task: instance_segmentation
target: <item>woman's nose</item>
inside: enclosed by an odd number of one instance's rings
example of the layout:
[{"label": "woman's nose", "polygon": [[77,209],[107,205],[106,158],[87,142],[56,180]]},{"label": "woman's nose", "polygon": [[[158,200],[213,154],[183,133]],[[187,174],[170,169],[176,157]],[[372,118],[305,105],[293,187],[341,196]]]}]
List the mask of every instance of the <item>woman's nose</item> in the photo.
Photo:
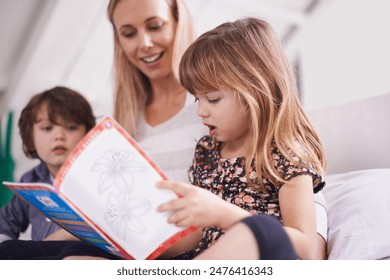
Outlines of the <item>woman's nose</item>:
[{"label": "woman's nose", "polygon": [[151,35],[146,32],[144,32],[140,34],[140,46],[142,50],[146,50],[150,49],[153,45],[153,41]]}]

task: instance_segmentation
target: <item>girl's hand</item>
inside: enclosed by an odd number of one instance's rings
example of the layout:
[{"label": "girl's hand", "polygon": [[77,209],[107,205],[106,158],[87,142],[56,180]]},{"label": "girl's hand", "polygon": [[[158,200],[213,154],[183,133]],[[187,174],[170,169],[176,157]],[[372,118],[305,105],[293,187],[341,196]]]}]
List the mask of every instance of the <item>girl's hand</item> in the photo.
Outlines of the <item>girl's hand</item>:
[{"label": "girl's hand", "polygon": [[237,206],[225,201],[216,195],[204,189],[192,185],[179,182],[167,181],[161,181],[156,184],[158,188],[171,190],[180,196],[179,198],[172,200],[160,205],[156,210],[160,212],[169,211],[175,211],[169,218],[167,222],[175,224],[180,227],[191,226],[201,227],[216,226],[224,229],[228,228],[235,222],[250,214]]}]

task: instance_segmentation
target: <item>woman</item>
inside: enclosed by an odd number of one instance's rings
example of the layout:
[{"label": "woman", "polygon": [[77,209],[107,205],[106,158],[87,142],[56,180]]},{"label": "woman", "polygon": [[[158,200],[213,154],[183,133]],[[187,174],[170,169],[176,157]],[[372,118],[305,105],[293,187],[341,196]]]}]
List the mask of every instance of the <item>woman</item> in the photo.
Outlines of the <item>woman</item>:
[{"label": "woman", "polygon": [[148,0],[144,1],[130,0],[114,0],[109,2],[108,13],[114,32],[114,39],[115,103],[114,116],[160,166],[167,173],[168,177],[188,181],[187,171],[191,163],[195,143],[206,131],[197,115],[193,97],[181,86],[178,77],[178,65],[181,57],[185,50],[194,39],[194,34],[190,15],[182,0]]}]

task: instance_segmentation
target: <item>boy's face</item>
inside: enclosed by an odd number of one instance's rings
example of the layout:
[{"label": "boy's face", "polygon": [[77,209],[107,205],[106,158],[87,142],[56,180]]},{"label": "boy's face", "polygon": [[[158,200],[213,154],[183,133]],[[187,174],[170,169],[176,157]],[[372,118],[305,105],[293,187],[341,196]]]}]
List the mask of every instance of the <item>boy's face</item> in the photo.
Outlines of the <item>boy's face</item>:
[{"label": "boy's face", "polygon": [[43,105],[38,112],[33,127],[33,139],[36,151],[40,159],[46,163],[51,174],[54,178],[56,176],[58,171],[71,151],[75,146],[83,137],[86,133],[86,129],[84,125],[72,122],[67,122],[61,119],[58,119],[58,124],[53,124],[48,117],[46,105]]}]

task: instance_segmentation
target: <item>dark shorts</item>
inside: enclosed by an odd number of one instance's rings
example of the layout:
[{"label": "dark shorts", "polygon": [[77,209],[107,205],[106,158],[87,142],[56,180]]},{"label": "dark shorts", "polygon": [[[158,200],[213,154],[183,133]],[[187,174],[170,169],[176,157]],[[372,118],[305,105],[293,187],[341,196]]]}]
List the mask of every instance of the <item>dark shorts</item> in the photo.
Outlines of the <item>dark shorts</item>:
[{"label": "dark shorts", "polygon": [[69,256],[92,256],[110,259],[122,259],[119,257],[109,253],[86,242],[80,241],[36,241],[14,240],[8,240],[0,243],[0,259],[5,260],[33,260],[31,259],[40,260],[60,260]]},{"label": "dark shorts", "polygon": [[251,230],[256,239],[261,260],[296,260],[297,256],[289,239],[287,235],[280,222],[275,218],[268,215],[262,214],[254,215],[246,218],[241,221],[248,226]]}]

